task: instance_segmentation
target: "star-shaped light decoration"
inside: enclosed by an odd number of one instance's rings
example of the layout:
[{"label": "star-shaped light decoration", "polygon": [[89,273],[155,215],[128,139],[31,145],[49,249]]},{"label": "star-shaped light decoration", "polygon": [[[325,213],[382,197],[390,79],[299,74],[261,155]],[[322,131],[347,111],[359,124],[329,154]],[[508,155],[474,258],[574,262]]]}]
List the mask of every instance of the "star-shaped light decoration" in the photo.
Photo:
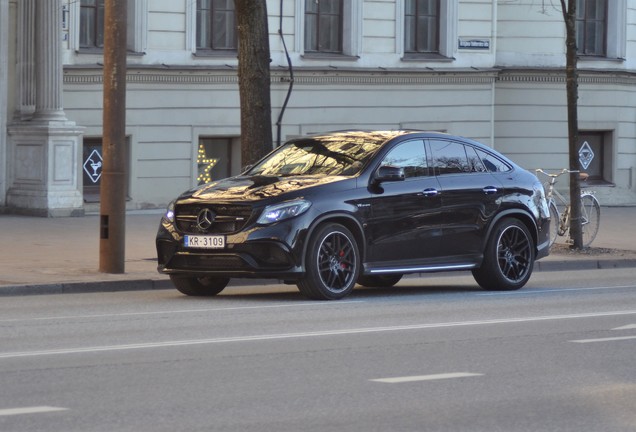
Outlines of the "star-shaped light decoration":
[{"label": "star-shaped light decoration", "polygon": [[[198,149],[197,162],[199,169],[199,174],[197,180],[199,185],[200,184],[208,183],[212,181],[211,173],[210,172],[214,166],[218,163],[219,159],[217,158],[207,158],[204,145],[200,142]],[[204,166],[203,170],[200,169]]]}]

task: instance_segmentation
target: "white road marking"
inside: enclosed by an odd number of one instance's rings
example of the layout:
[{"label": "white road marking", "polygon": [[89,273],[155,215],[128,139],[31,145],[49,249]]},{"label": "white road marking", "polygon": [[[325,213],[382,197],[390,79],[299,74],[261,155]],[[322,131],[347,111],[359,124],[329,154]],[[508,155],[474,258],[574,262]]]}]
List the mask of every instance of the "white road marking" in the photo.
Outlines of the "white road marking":
[{"label": "white road marking", "polygon": [[454,373],[447,373],[427,375],[415,376],[409,376],[388,378],[372,379],[370,381],[385,383],[403,383],[423,381],[427,381],[459,378],[468,377],[482,376],[484,375],[479,373],[459,372]]},{"label": "white road marking", "polygon": [[356,301],[325,302],[309,302],[285,304],[250,306],[214,308],[196,309],[172,310],[161,311],[137,312],[110,314],[74,315],[62,316],[33,317],[27,318],[0,319],[0,323],[31,321],[42,321],[55,320],[78,319],[104,318],[113,317],[140,316],[160,315],[183,314],[189,313],[216,312],[245,310],[283,308],[309,306],[331,306],[356,303],[365,303],[361,300]]},{"label": "white road marking", "polygon": [[68,410],[68,408],[55,407],[47,406],[37,406],[33,407],[16,408],[8,409],[0,409],[0,416],[22,415],[27,414],[33,414],[53,412],[64,411]]},{"label": "white road marking", "polygon": [[500,296],[513,295],[536,294],[553,293],[575,291],[587,291],[602,290],[617,289],[636,288],[636,285],[626,285],[624,286],[608,286],[598,287],[576,288],[548,289],[524,289],[516,291],[502,291],[479,293],[476,295],[481,296]]},{"label": "white road marking", "polygon": [[421,324],[382,327],[358,328],[309,332],[276,334],[254,335],[188,340],[183,340],[117,345],[69,348],[32,351],[0,353],[0,359],[68,354],[91,353],[101,352],[186,346],[238,342],[250,342],[287,339],[359,334],[431,329],[501,324],[548,321],[630,315],[636,315],[636,309],[626,311],[617,311],[561,315],[514,318],[508,318],[488,320]]},{"label": "white road marking", "polygon": [[569,342],[580,343],[590,343],[601,342],[620,341],[627,340],[636,339],[636,334],[635,336],[613,337],[604,338],[590,339],[576,340],[572,340]]},{"label": "white road marking", "polygon": [[627,325],[620,327],[618,327],[611,330],[625,330],[636,329],[636,324],[629,324],[631,325]]}]

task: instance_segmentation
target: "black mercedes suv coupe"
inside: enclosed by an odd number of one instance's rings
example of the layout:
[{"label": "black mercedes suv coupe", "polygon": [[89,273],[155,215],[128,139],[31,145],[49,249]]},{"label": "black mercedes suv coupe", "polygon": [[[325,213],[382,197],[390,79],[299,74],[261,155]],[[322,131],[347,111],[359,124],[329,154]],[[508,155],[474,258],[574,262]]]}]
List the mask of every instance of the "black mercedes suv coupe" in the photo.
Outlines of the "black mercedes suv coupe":
[{"label": "black mercedes suv coupe", "polygon": [[403,130],[399,131],[342,131],[294,139],[277,148],[240,175],[202,185],[184,193],[171,203],[161,221],[156,238],[159,272],[167,274],[180,292],[194,296],[210,296],[220,293],[232,278],[270,278],[296,284],[302,294],[313,299],[340,299],[351,293],[355,285],[386,287],[394,285],[406,274],[455,270],[471,270],[477,283],[487,290],[515,290],[525,285],[530,278],[535,261],[549,254],[549,214],[543,187],[536,176],[487,146],[466,138],[433,132]]}]

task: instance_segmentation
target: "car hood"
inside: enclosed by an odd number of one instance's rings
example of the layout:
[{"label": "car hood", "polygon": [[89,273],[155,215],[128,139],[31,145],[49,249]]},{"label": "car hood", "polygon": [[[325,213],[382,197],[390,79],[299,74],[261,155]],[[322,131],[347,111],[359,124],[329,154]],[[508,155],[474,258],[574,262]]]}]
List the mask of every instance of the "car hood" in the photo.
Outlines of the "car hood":
[{"label": "car hood", "polygon": [[349,178],[341,176],[308,176],[288,176],[284,177],[268,176],[238,176],[217,181],[200,186],[183,194],[179,199],[184,200],[192,199],[198,201],[257,201],[280,196],[286,193],[302,190],[312,187],[328,184]]}]

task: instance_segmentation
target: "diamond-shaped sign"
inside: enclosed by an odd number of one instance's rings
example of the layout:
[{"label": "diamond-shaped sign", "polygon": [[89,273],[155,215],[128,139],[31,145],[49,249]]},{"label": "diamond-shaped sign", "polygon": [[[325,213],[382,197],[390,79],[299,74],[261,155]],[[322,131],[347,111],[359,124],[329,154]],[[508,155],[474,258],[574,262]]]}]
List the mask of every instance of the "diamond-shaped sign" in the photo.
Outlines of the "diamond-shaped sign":
[{"label": "diamond-shaped sign", "polygon": [[579,151],[579,161],[583,169],[587,169],[593,160],[595,155],[592,149],[586,140],[581,147]]},{"label": "diamond-shaped sign", "polygon": [[85,161],[83,165],[84,170],[87,174],[93,183],[97,183],[101,176],[102,172],[103,160],[101,155],[96,148],[94,149],[89,156]]}]

